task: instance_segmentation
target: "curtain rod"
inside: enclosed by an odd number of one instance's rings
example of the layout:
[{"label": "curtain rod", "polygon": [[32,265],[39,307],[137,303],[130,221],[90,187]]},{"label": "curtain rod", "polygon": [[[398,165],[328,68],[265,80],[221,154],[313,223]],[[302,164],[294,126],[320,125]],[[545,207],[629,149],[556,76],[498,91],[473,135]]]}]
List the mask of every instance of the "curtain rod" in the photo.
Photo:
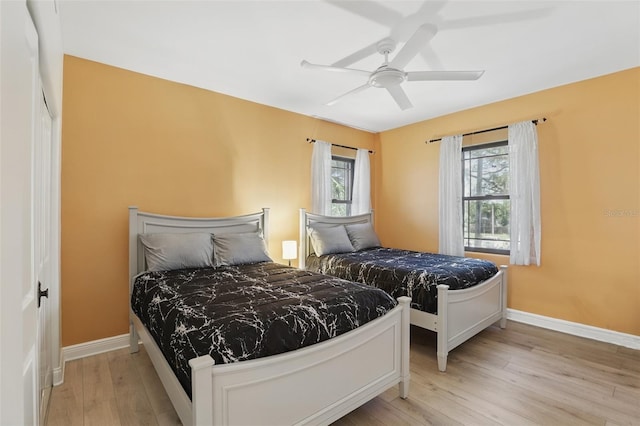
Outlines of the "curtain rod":
[{"label": "curtain rod", "polygon": [[[355,150],[358,150],[358,148],[337,144],[331,143],[330,145],[343,148]],[[316,141],[315,139],[307,138],[306,137],[307,142],[311,143],[315,143]],[[369,150],[367,151],[371,154],[375,153],[375,151]]]},{"label": "curtain rod", "polygon": [[[508,128],[508,125],[507,125],[496,127],[467,133],[465,133],[461,136],[467,136],[472,135],[479,134],[492,131],[505,129]],[[530,121],[536,125],[540,122],[544,122],[547,120],[546,117],[543,117],[539,119],[534,119]],[[443,138],[439,138],[435,139],[432,139],[428,141],[425,141],[425,143],[431,143],[439,141],[443,140],[441,139]]]}]

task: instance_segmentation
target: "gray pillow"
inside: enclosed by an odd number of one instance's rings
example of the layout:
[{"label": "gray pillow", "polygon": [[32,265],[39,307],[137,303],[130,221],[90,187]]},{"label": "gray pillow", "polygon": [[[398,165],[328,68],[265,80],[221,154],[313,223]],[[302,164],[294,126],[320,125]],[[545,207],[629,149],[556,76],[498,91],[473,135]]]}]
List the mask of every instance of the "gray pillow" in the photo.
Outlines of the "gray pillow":
[{"label": "gray pillow", "polygon": [[140,234],[139,237],[144,247],[145,257],[148,271],[156,271],[180,269],[184,268],[213,267],[213,244],[211,234],[207,233],[153,233],[151,234]]},{"label": "gray pillow", "polygon": [[362,250],[367,248],[380,247],[381,245],[380,241],[371,224],[372,223],[359,223],[357,224],[351,224],[345,226],[348,236],[353,246],[356,251]]},{"label": "gray pillow", "polygon": [[218,234],[213,234],[214,250],[214,265],[218,266],[233,265],[272,261],[268,254],[264,240],[259,232],[249,232],[247,233],[240,233]]},{"label": "gray pillow", "polygon": [[317,256],[321,256],[325,254],[350,252],[354,251],[354,249],[343,224],[338,226],[329,226],[325,227],[311,228],[309,233],[314,251]]}]

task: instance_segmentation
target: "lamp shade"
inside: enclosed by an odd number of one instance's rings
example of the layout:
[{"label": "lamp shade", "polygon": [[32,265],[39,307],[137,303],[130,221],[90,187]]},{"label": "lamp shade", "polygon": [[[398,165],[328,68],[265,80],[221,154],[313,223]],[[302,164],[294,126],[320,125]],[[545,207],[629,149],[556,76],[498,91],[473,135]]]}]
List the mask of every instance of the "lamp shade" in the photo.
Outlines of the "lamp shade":
[{"label": "lamp shade", "polygon": [[297,242],[294,240],[286,240],[282,242],[282,258],[285,260],[297,259]]}]

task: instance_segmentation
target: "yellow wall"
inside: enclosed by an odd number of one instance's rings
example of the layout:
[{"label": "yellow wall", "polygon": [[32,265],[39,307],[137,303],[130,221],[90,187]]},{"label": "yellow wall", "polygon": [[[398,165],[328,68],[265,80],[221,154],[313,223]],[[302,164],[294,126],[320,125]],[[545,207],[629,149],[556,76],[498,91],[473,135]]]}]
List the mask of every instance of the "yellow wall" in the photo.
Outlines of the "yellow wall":
[{"label": "yellow wall", "polygon": [[[630,70],[445,116],[375,135],[224,95],[115,68],[66,55],[64,65],[62,180],[62,345],[66,346],[126,333],[128,324],[127,233],[127,206],[136,205],[143,210],[175,215],[222,216],[248,213],[271,206],[271,256],[278,262],[281,257],[280,240],[297,238],[298,207],[309,207],[311,145],[304,141],[308,137],[377,151],[372,157],[373,191],[377,228],[384,245],[438,251],[438,167],[439,143],[424,144],[427,139],[543,116],[550,120],[539,126],[542,211],[542,267],[509,267],[509,308],[633,334],[640,335],[640,182],[640,69]],[[499,263],[507,263],[506,257],[484,256]],[[623,210],[623,216],[606,215]],[[482,142],[477,137],[464,143]]]},{"label": "yellow wall", "polygon": [[310,206],[310,164],[312,145],[306,142],[307,137],[373,150],[376,135],[216,93],[135,73],[66,55],[64,63],[64,85],[62,163],[62,345],[66,346],[122,334],[128,332],[128,206],[137,205],[141,210],[173,215],[198,216],[224,216],[250,213],[271,207],[270,254],[274,260],[281,261],[281,240],[297,238],[298,208]]},{"label": "yellow wall", "polygon": [[[550,120],[538,126],[541,188],[542,252],[541,266],[510,266],[508,307],[518,310],[636,335],[640,334],[640,67],[606,76],[555,88],[414,124],[377,135],[376,148],[377,229],[384,245],[438,251],[438,173],[439,143],[424,144],[426,140],[544,116]],[[508,263],[508,258],[503,256],[480,256],[502,263]],[[465,143],[476,143],[480,138],[465,138]]]}]

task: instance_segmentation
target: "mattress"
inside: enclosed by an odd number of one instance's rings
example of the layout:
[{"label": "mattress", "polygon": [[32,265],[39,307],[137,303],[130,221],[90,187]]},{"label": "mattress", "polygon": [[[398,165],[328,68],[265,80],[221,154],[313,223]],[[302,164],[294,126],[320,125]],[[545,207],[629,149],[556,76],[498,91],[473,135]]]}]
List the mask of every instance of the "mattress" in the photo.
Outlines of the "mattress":
[{"label": "mattress", "polygon": [[214,359],[216,365],[237,362],[274,355],[303,348],[340,335],[383,315],[396,306],[397,302],[384,291],[338,278],[300,270],[270,262],[242,265],[142,273],[135,278],[131,299],[132,309],[152,335],[186,392],[191,397],[191,371],[188,365],[189,359],[208,354]]},{"label": "mattress", "polygon": [[412,298],[411,307],[432,314],[437,313],[437,285],[443,284],[448,285],[450,290],[464,289],[478,284],[498,273],[498,268],[493,262],[478,259],[380,247],[360,251],[319,256],[311,255],[306,260],[307,269],[313,271],[363,283],[382,289],[393,297],[408,296]]}]

